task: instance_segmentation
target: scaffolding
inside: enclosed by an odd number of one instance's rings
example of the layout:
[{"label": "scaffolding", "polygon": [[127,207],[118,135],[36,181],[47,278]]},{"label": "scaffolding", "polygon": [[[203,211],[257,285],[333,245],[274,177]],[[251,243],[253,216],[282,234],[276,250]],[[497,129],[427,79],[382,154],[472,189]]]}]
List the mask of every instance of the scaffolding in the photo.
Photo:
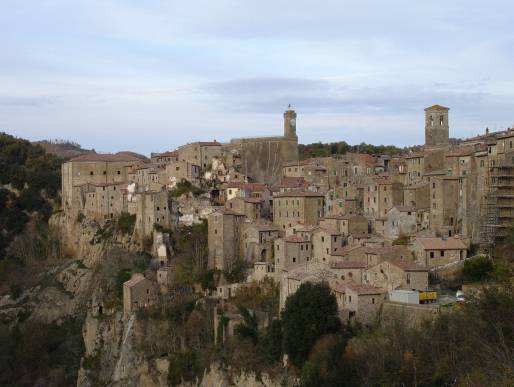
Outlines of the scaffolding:
[{"label": "scaffolding", "polygon": [[514,223],[514,164],[505,162],[492,165],[489,170],[488,184],[489,188],[488,193],[486,194],[483,212],[484,216],[484,221],[481,228],[481,240],[484,247],[491,250],[496,242],[504,238]]}]

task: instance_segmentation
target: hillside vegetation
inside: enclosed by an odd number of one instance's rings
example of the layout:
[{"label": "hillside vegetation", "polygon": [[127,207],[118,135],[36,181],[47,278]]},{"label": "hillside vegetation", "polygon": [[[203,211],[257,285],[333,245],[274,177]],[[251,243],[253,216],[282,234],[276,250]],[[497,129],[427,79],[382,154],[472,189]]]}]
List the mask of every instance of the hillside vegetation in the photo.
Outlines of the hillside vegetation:
[{"label": "hillside vegetation", "polygon": [[348,152],[356,153],[377,154],[396,155],[407,152],[410,148],[400,148],[393,145],[374,145],[363,143],[356,145],[350,145],[344,141],[329,143],[321,143],[321,142],[309,144],[298,144],[300,159],[305,159],[315,157],[328,157],[334,155],[342,155]]},{"label": "hillside vegetation", "polygon": [[0,133],[0,260],[4,259],[8,248],[16,236],[22,232],[29,220],[46,223],[53,210],[58,206],[61,185],[60,170],[62,159],[47,153],[42,147],[4,133]]}]

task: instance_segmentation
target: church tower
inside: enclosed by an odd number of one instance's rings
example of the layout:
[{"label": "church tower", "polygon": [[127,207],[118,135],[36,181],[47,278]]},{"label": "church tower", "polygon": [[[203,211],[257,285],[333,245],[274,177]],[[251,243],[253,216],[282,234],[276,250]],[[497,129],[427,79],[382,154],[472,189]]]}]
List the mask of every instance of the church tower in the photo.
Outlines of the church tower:
[{"label": "church tower", "polygon": [[449,108],[439,105],[434,105],[425,109],[425,147],[448,145],[449,143],[449,127],[448,116]]},{"label": "church tower", "polygon": [[284,113],[284,136],[288,138],[298,139],[297,138],[296,129],[296,119],[297,115],[291,105],[289,105],[287,110]]}]

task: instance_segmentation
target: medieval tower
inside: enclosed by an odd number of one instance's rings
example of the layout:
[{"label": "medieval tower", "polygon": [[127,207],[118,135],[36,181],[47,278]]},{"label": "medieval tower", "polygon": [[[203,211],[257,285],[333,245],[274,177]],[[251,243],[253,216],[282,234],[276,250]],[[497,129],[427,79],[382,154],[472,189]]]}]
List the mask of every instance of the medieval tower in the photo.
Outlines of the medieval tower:
[{"label": "medieval tower", "polygon": [[287,110],[283,113],[284,119],[284,137],[288,138],[297,139],[296,128],[296,119],[297,115],[293,108],[289,105]]},{"label": "medieval tower", "polygon": [[429,147],[447,145],[449,144],[449,127],[448,116],[449,108],[438,105],[434,105],[425,109],[425,146]]}]

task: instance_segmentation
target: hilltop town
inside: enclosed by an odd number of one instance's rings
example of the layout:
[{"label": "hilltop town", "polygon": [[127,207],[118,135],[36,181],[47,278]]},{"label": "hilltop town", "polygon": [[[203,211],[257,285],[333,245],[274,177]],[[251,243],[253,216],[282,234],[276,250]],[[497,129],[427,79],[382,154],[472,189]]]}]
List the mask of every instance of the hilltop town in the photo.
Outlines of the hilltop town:
[{"label": "hilltop town", "polygon": [[215,291],[206,291],[208,296],[229,302],[240,287],[269,278],[280,286],[280,306],[304,282],[327,281],[336,296],[343,321],[372,322],[379,312],[400,308],[415,316],[437,312],[439,305],[427,292],[430,288],[429,277],[444,276],[463,265],[465,260],[479,252],[487,252],[497,239],[501,239],[514,218],[514,130],[490,133],[460,141],[458,145],[450,144],[449,108],[436,105],[425,108],[425,143],[421,150],[396,156],[349,153],[336,156],[299,160],[296,127],[297,112],[290,108],[284,113],[284,136],[236,139],[226,144],[215,141],[189,143],[169,152],[151,154],[151,160],[131,152],[108,154],[87,153],[71,159],[62,165],[62,206],[68,219],[73,223],[77,218],[105,222],[125,216],[134,216],[134,235],[141,241],[150,238],[159,264],[156,273],[157,283],[152,283],[140,274],[126,283],[125,314],[154,302],[146,295],[160,291],[165,293],[173,280],[173,254],[168,242],[171,233],[181,225],[208,223],[208,253],[207,268],[222,273],[242,265],[245,269],[244,282],[231,283],[222,275],[217,276]]},{"label": "hilltop town", "polygon": [[[63,340],[52,359],[24,372],[29,380],[45,380],[46,384],[109,385],[245,385],[264,386],[322,384],[375,385],[399,377],[402,383],[419,380],[422,368],[425,383],[462,377],[503,382],[508,379],[511,345],[504,335],[514,320],[510,318],[514,205],[514,128],[460,140],[450,139],[450,108],[435,105],[425,108],[425,144],[382,154],[352,152],[307,158],[299,152],[296,112],[290,105],[283,115],[283,136],[239,138],[224,144],[215,140],[191,143],[148,157],[129,151],[105,155],[71,144],[74,153],[64,160],[46,153],[43,148],[3,134],[2,156],[9,164],[2,176],[1,198],[6,207],[0,213],[7,226],[1,229],[3,262],[0,273],[6,281],[0,288],[0,322],[11,332],[26,332],[5,340],[10,349],[19,345],[20,337],[31,342],[34,336],[51,348]],[[447,367],[450,357],[458,364],[474,363],[470,371],[454,367],[439,377],[439,367]],[[0,362],[9,381],[20,371]],[[435,360],[426,362],[418,353],[429,351]],[[465,350],[470,346],[489,349],[477,353]],[[31,352],[13,351],[21,361]],[[497,315],[483,314],[482,309],[499,311]],[[383,354],[386,360],[370,356],[370,352]],[[20,155],[32,155],[19,164]],[[488,336],[482,340],[484,326]]]}]

